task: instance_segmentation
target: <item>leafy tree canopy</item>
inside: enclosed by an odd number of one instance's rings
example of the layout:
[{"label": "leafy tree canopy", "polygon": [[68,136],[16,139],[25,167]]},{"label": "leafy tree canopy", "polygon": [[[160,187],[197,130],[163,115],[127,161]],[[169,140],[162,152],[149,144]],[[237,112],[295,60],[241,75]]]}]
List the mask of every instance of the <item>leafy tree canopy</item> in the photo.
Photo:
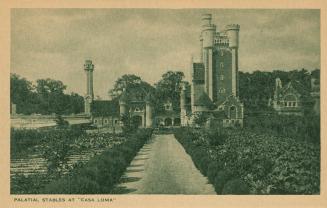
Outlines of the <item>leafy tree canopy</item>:
[{"label": "leafy tree canopy", "polygon": [[48,79],[40,79],[36,81],[36,85],[33,85],[32,82],[25,79],[16,74],[11,74],[10,79],[11,84],[10,89],[11,102],[17,105],[17,113],[24,114],[31,114],[35,113],[40,114],[50,114],[54,113],[59,114],[68,114],[75,113],[75,114],[83,112],[84,108],[84,98],[76,93],[66,94],[64,93],[66,86],[60,81],[47,78]]},{"label": "leafy tree canopy", "polygon": [[116,80],[114,86],[114,88],[109,90],[109,94],[112,99],[114,99],[119,98],[123,91],[126,90],[127,92],[131,90],[131,89],[140,88],[143,90],[146,90],[144,91],[149,92],[153,90],[153,87],[148,83],[142,80],[140,77],[133,74],[126,74]]},{"label": "leafy tree canopy", "polygon": [[159,111],[159,112],[163,110],[163,103],[164,103],[168,100],[172,101],[173,107],[173,108],[176,112],[180,107],[180,89],[181,83],[184,77],[184,73],[180,71],[169,71],[162,75],[161,81],[160,79],[155,85],[156,91],[156,97],[157,105],[156,103],[157,109],[155,110]]}]

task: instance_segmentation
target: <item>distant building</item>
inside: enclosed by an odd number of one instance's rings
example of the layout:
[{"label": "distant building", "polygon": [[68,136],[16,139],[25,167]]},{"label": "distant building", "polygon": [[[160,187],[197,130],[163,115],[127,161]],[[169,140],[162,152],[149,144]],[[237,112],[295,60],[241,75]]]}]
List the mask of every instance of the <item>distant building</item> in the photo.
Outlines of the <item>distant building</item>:
[{"label": "distant building", "polygon": [[272,107],[279,113],[277,114],[290,115],[303,115],[303,107],[304,101],[302,96],[300,92],[303,92],[303,87],[301,83],[297,81],[291,81],[284,86],[282,84],[282,80],[281,82],[280,78],[276,78],[274,94],[272,102]]},{"label": "distant building", "polygon": [[163,104],[163,109],[161,112],[157,112],[155,116],[155,126],[165,126],[169,127],[176,126],[180,126],[181,124],[181,122],[180,113],[175,111],[173,107],[173,102],[169,99],[167,99]]},{"label": "distant building", "polygon": [[[294,115],[303,116],[306,112],[313,113],[319,115],[320,113],[320,86],[319,75],[311,74],[310,88],[302,86],[304,85],[297,80],[292,80],[285,85],[282,84],[281,78],[276,78],[275,83],[275,87],[273,95],[273,98],[269,100],[268,106],[272,107],[278,114],[283,115]],[[316,73],[320,73],[317,70]]]},{"label": "distant building", "polygon": [[85,114],[91,116],[91,119],[94,126],[99,127],[114,127],[118,128],[122,126],[122,117],[127,116],[135,122],[140,127],[152,127],[153,123],[153,107],[150,94],[143,89],[135,88],[122,92],[121,96],[117,99],[111,100],[94,100],[93,89],[93,76],[94,66],[91,60],[86,60],[84,65],[84,69],[86,73],[86,81],[87,85],[86,94],[84,98],[85,106]]},{"label": "distant building", "polygon": [[[200,38],[200,62],[195,63],[192,61],[191,69],[192,73],[191,94],[191,113],[186,107],[186,98],[183,94],[186,94],[184,87],[182,90],[181,103],[185,103],[184,105],[181,105],[181,122],[183,126],[192,122],[192,116],[198,113],[211,113],[213,119],[220,119],[225,127],[238,125],[243,127],[243,106],[238,97],[239,90],[238,71],[238,60],[239,32],[240,26],[236,24],[227,25],[224,30],[218,32],[215,25],[211,23],[212,18],[211,14],[206,14],[202,16],[202,28]],[[214,115],[220,115],[218,118]]]}]

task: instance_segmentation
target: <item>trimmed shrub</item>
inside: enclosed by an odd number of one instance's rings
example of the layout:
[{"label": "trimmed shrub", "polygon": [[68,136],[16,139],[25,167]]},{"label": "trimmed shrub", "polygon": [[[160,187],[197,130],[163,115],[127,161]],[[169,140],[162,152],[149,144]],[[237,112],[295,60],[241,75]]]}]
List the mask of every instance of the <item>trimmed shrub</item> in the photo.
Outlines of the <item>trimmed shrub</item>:
[{"label": "trimmed shrub", "polygon": [[227,137],[227,135],[223,129],[211,129],[213,130],[208,130],[207,132],[207,136],[209,144],[214,146],[216,145],[220,145],[224,144],[225,140]]},{"label": "trimmed shrub", "polygon": [[210,162],[208,166],[207,173],[208,180],[212,183],[214,183],[216,176],[219,171],[223,169],[223,165],[218,161],[212,161],[214,162]]},{"label": "trimmed shrub", "polygon": [[245,195],[250,193],[250,190],[246,183],[239,179],[232,179],[234,180],[229,180],[224,186],[222,193],[222,194],[229,195],[227,194],[234,195]]},{"label": "trimmed shrub", "polygon": [[48,184],[42,193],[51,194],[59,194],[57,193],[66,194],[76,194],[74,193],[83,194],[94,194],[99,192],[100,186],[94,181],[86,177],[80,176],[82,177],[66,177],[60,180],[56,181],[56,183],[52,183]]},{"label": "trimmed shrub", "polygon": [[228,181],[232,178],[232,175],[230,171],[223,170],[225,171],[219,171],[216,176],[214,182],[214,187],[217,194],[221,194],[223,190],[224,186],[227,182]]}]

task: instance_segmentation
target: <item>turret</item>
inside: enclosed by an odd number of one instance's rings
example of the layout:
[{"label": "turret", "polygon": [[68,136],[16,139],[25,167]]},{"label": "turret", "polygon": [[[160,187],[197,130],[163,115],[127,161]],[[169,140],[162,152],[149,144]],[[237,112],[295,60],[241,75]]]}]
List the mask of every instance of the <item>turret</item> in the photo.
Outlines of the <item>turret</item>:
[{"label": "turret", "polygon": [[275,88],[276,90],[280,90],[282,87],[282,83],[280,78],[276,78],[275,83]]},{"label": "turret", "polygon": [[125,91],[124,90],[119,99],[120,112],[120,115],[121,117],[127,115],[128,112],[127,107],[129,98],[128,100],[128,98],[129,96],[127,92]]},{"label": "turret", "polygon": [[151,128],[153,124],[153,108],[151,95],[150,93],[145,97],[146,107],[146,126],[147,128]]},{"label": "turret", "polygon": [[216,30],[216,25],[212,24],[211,25],[212,15],[210,14],[203,14],[202,17],[202,30],[200,38],[201,44],[203,48],[209,47],[213,47],[214,43],[214,37]]},{"label": "turret", "polygon": [[212,59],[213,53],[214,39],[216,31],[216,25],[212,24],[211,22],[212,18],[212,14],[203,14],[202,17],[202,25],[201,29],[202,29],[200,37],[200,44],[202,45],[201,60],[204,64],[205,72],[205,91],[209,96],[212,100],[213,96],[213,71],[212,66],[213,64]]},{"label": "turret", "polygon": [[90,114],[91,112],[91,104],[94,98],[93,89],[93,77],[94,65],[93,65],[91,60],[86,60],[84,66],[84,70],[86,74],[86,94],[84,100],[85,107],[84,111],[86,114]]},{"label": "turret", "polygon": [[229,41],[229,47],[231,48],[232,56],[232,95],[238,97],[239,87],[238,67],[238,58],[239,38],[239,34],[240,26],[237,24],[226,25],[226,33],[228,37]]},{"label": "turret", "polygon": [[229,39],[229,47],[232,48],[238,48],[239,46],[239,34],[240,26],[237,24],[230,24],[232,25],[227,25],[226,28],[226,33]]}]

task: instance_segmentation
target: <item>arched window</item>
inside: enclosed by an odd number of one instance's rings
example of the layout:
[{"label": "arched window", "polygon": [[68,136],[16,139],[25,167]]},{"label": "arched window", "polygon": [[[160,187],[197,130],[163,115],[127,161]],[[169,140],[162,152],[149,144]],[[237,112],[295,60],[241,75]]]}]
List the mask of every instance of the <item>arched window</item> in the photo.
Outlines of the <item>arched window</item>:
[{"label": "arched window", "polygon": [[180,126],[181,122],[180,118],[175,118],[174,121],[174,126]]},{"label": "arched window", "polygon": [[172,119],[170,118],[166,118],[164,122],[165,124],[165,126],[171,126],[172,124]]},{"label": "arched window", "polygon": [[236,107],[235,106],[231,106],[229,110],[230,110],[230,114],[228,115],[230,115],[230,119],[236,119],[237,118]]}]

